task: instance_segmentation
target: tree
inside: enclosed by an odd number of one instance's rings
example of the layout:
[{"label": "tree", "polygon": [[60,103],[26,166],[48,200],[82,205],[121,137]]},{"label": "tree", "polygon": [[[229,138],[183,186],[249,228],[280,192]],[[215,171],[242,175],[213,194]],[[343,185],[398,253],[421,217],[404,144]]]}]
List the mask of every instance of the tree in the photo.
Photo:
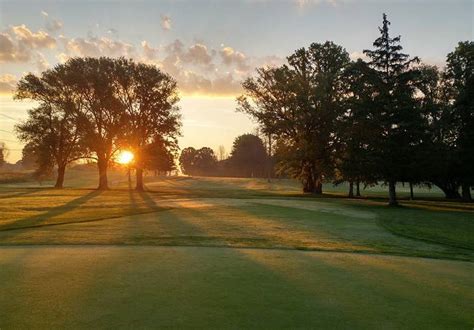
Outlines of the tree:
[{"label": "tree", "polygon": [[458,134],[456,143],[460,162],[460,171],[462,186],[462,195],[464,200],[468,201],[472,200],[470,190],[474,183],[474,173],[473,169],[474,159],[474,41],[467,41],[465,42],[460,42],[454,51],[447,55],[446,77],[452,89],[454,115],[454,119],[457,124],[457,130]]},{"label": "tree", "polygon": [[34,144],[32,143],[28,143],[23,147],[22,152],[22,158],[20,161],[21,166],[25,169],[34,169],[38,167],[39,159],[39,154],[38,156],[37,150]]},{"label": "tree", "polygon": [[197,152],[195,148],[191,147],[188,147],[183,149],[179,158],[179,162],[182,173],[188,175],[193,175],[195,174],[194,161],[195,156]]},{"label": "tree", "polygon": [[243,84],[245,94],[238,98],[239,110],[250,115],[257,120],[265,134],[271,134],[276,137],[277,151],[279,162],[279,169],[301,180],[304,192],[309,192],[318,194],[322,193],[322,182],[324,178],[332,176],[334,172],[336,139],[335,132],[337,119],[343,111],[343,101],[344,97],[342,81],[342,76],[345,67],[349,62],[349,55],[343,48],[331,42],[326,42],[322,44],[313,43],[308,49],[303,48],[298,50],[292,55],[288,57],[288,64],[278,68],[262,68],[257,70],[257,76],[246,80]]},{"label": "tree", "polygon": [[389,185],[389,205],[397,205],[396,192],[396,183],[406,181],[409,175],[413,160],[412,156],[416,154],[414,150],[418,146],[421,123],[421,117],[414,98],[415,91],[414,82],[417,77],[417,71],[412,68],[412,64],[420,62],[417,57],[410,59],[408,55],[401,52],[400,37],[391,38],[389,34],[389,22],[383,13],[383,24],[379,30],[382,35],[373,42],[374,50],[364,50],[364,54],[370,59],[369,66],[378,72],[377,90],[377,96],[374,100],[378,108],[374,116],[375,121],[381,126],[382,132],[373,143],[377,152],[375,162],[377,166],[377,171],[380,175]]},{"label": "tree", "polygon": [[16,131],[20,140],[27,142],[29,148],[33,149],[38,156],[38,164],[41,172],[48,172],[53,166],[57,166],[56,188],[63,188],[66,167],[69,163],[84,156],[85,150],[81,141],[83,137],[84,119],[78,112],[78,107],[77,95],[71,85],[71,73],[66,65],[59,65],[52,69],[47,70],[39,76],[28,74],[19,81],[16,91],[15,98],[20,100],[27,99],[39,102],[39,106],[28,111],[28,119],[15,127]]},{"label": "tree", "polygon": [[171,171],[175,170],[175,154],[177,149],[177,145],[169,142],[157,136],[153,142],[144,147],[144,151],[142,155],[142,158],[145,163],[145,168],[151,170],[163,173],[171,172]]},{"label": "tree", "polygon": [[226,152],[225,147],[223,145],[219,145],[217,152],[218,156],[218,160],[221,161],[225,160],[228,156]]},{"label": "tree", "polygon": [[229,165],[232,167],[232,171],[235,175],[245,177],[263,177],[265,174],[266,162],[268,157],[263,142],[258,136],[251,134],[245,134],[238,137],[234,140],[232,151],[229,161]]},{"label": "tree", "polygon": [[442,190],[447,198],[460,198],[459,192],[460,180],[459,167],[460,169],[459,156],[456,148],[457,134],[457,124],[455,118],[453,104],[451,98],[452,92],[445,74],[435,66],[422,65],[419,69],[420,74],[417,86],[420,95],[418,99],[423,119],[425,137],[416,164],[415,175],[418,176],[418,180],[432,182]]},{"label": "tree", "polygon": [[146,148],[155,141],[161,140],[165,144],[176,144],[176,140],[180,127],[179,107],[175,104],[179,101],[176,81],[166,74],[159,70],[156,66],[139,63],[135,63],[131,60],[119,59],[116,63],[117,96],[123,106],[125,113],[127,131],[125,135],[128,143],[132,145],[135,151],[136,179],[136,190],[143,191],[143,171],[146,166]]},{"label": "tree", "polygon": [[376,72],[372,69],[363,60],[359,60],[348,65],[344,73],[345,89],[345,93],[347,97],[345,101],[345,113],[338,119],[337,138],[338,136],[337,166],[338,172],[336,176],[336,182],[349,181],[349,197],[354,197],[354,183],[356,187],[356,195],[360,197],[360,183],[367,185],[373,184],[377,182],[377,178],[374,166],[374,156],[375,152],[373,143],[381,132],[378,123],[373,120],[373,113],[376,111],[374,97],[377,93],[376,88]]},{"label": "tree", "polygon": [[208,175],[212,175],[216,173],[217,163],[217,158],[214,153],[212,149],[208,147],[204,147],[198,150],[197,150],[192,161],[194,174],[203,176]]},{"label": "tree", "polygon": [[71,80],[69,85],[78,99],[78,107],[77,112],[86,122],[84,126],[84,144],[90,152],[94,154],[96,159],[99,173],[99,182],[98,189],[103,190],[108,189],[108,185],[107,172],[109,164],[114,154],[120,147],[119,143],[121,137],[127,130],[125,125],[126,119],[125,106],[120,101],[117,96],[117,67],[122,60],[102,57],[100,58],[88,58],[73,58],[67,61],[64,65],[71,75]]},{"label": "tree", "polygon": [[0,142],[0,167],[1,167],[6,164],[7,149],[6,144],[4,142]]}]

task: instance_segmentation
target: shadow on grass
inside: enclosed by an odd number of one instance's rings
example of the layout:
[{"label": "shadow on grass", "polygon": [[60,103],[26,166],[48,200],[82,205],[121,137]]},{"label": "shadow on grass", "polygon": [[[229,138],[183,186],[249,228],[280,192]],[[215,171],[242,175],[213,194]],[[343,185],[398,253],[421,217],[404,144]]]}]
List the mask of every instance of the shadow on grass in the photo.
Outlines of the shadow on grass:
[{"label": "shadow on grass", "polygon": [[54,207],[42,214],[16,220],[5,225],[0,227],[0,231],[7,231],[12,230],[33,228],[45,226],[50,225],[55,225],[55,223],[52,224],[44,223],[48,220],[54,217],[64,214],[73,210],[77,208],[93,198],[98,196],[103,192],[98,190],[94,190],[87,194],[56,207]]}]

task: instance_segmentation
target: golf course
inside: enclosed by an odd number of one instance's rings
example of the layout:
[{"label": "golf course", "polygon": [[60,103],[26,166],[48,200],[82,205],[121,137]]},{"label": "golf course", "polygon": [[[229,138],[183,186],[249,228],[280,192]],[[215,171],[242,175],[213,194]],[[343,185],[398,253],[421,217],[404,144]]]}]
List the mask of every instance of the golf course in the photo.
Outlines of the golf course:
[{"label": "golf course", "polygon": [[62,190],[50,188],[50,182],[39,185],[34,182],[0,184],[0,328],[238,328],[433,328],[472,329],[474,323],[474,204],[446,201],[438,190],[417,188],[414,201],[409,200],[405,187],[399,186],[400,207],[386,207],[386,187],[378,186],[362,190],[362,198],[347,199],[347,187],[327,184],[322,198],[302,193],[297,181],[282,179],[257,179],[145,176],[145,192],[129,190],[126,176],[120,171],[110,173],[110,191],[95,191],[97,176],[95,172],[72,170],[67,175],[67,187]]}]

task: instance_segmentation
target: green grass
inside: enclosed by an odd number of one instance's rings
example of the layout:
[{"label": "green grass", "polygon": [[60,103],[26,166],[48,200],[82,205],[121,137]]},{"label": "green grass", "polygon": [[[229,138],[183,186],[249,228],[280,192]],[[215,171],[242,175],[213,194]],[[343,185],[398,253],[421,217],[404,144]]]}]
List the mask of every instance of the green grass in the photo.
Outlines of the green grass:
[{"label": "green grass", "polygon": [[474,205],[443,200],[438,196],[412,201],[403,198],[399,208],[387,207],[383,187],[364,192],[364,199],[342,199],[343,187],[328,188],[325,197],[314,197],[301,194],[297,183],[290,180],[239,179],[221,178],[146,178],[147,192],[129,191],[123,172],[110,172],[111,191],[95,192],[96,175],[85,171],[70,171],[66,189],[58,190],[25,183],[0,185],[0,280],[3,284],[0,296],[0,328],[146,328],[150,327],[207,328],[472,328],[474,321],[471,311],[474,306]]},{"label": "green grass", "polygon": [[[117,186],[114,190],[99,192],[83,186],[79,189],[68,188],[63,190],[7,187],[0,190],[0,244],[125,244],[276,248],[388,254],[464,260],[474,260],[474,227],[472,219],[474,210],[462,203],[418,201],[404,201],[401,208],[387,208],[384,201],[376,198],[357,200],[342,199],[336,194],[317,199],[301,195],[296,184],[288,180],[269,183],[265,180],[210,178],[147,178],[148,191],[140,193],[128,190],[122,173],[112,173],[111,180]],[[73,176],[75,181],[86,174],[79,173]]]}]

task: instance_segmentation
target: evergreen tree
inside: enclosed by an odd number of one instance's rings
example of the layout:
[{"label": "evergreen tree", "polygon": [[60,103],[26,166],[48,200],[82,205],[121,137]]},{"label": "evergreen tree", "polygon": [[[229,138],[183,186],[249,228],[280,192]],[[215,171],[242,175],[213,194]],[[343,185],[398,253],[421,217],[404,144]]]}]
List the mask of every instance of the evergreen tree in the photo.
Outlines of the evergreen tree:
[{"label": "evergreen tree", "polygon": [[400,43],[400,36],[392,38],[389,34],[389,21],[384,13],[382,27],[378,29],[382,35],[373,42],[374,50],[364,50],[365,55],[370,59],[369,66],[377,71],[378,76],[377,83],[377,95],[374,100],[377,109],[374,115],[374,119],[380,125],[382,132],[373,143],[377,154],[374,160],[377,167],[377,171],[381,178],[389,184],[389,205],[397,205],[396,192],[396,183],[410,180],[414,157],[420,142],[421,124],[421,117],[416,105],[414,95],[416,90],[414,85],[418,72],[412,68],[412,64],[420,62],[417,57],[410,59],[409,55],[402,53],[402,47]]},{"label": "evergreen tree", "polygon": [[467,41],[465,42],[460,42],[454,51],[448,54],[447,59],[446,76],[452,88],[453,109],[454,119],[456,123],[458,136],[456,142],[457,150],[459,154],[460,166],[460,173],[463,199],[467,201],[472,201],[470,189],[474,184],[474,173],[473,169],[474,159],[474,41]]}]

